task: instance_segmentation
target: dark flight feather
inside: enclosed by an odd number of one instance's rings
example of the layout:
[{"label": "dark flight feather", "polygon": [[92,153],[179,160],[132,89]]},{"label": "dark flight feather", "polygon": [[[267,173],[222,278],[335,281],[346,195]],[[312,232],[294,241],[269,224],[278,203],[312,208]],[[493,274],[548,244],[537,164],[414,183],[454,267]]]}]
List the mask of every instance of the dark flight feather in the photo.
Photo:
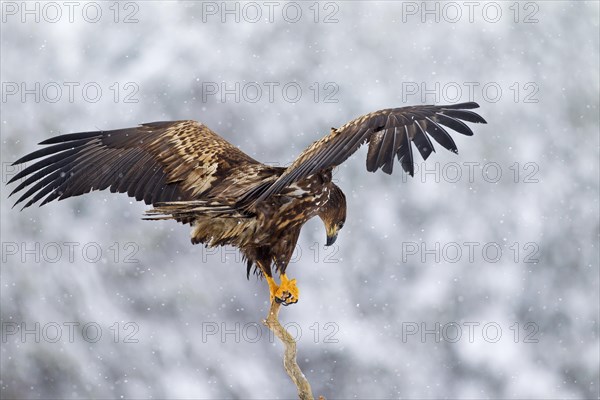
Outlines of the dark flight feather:
[{"label": "dark flight feather", "polygon": [[83,194],[93,190],[110,188],[111,192],[121,192],[150,204],[159,202],[196,199],[201,195],[207,195],[218,181],[234,169],[245,170],[250,165],[261,165],[202,124],[194,121],[151,122],[134,128],[106,131],[71,133],[54,137],[39,143],[48,146],[21,157],[13,165],[36,161],[15,175],[8,183],[23,179],[10,195],[28,188],[15,204],[27,200],[24,209],[46,196],[40,205],[56,199],[62,199]]},{"label": "dark flight feather", "polygon": [[[478,103],[471,102],[444,106],[424,105],[381,110],[357,118],[337,129],[333,129],[329,135],[315,142],[302,153],[271,186],[263,190],[254,201],[256,203],[281,192],[284,188],[322,170],[327,170],[339,165],[349,157],[364,143],[369,143],[366,166],[368,171],[375,171],[380,168],[389,175],[393,169],[387,156],[391,153],[396,154],[404,170],[413,176],[414,170],[414,162],[411,142],[415,143],[420,154],[426,159],[435,148],[427,136],[428,134],[441,145],[452,152],[457,152],[456,144],[442,125],[466,135],[472,135],[472,131],[461,119],[470,122],[485,123],[484,119],[475,113],[465,110],[479,108]],[[397,128],[400,134],[391,139]]]}]

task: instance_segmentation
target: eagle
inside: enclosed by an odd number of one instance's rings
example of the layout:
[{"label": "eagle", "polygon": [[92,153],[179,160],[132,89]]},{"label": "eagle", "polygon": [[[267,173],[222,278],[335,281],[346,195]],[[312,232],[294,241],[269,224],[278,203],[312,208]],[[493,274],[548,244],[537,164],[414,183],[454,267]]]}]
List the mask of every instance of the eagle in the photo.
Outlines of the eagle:
[{"label": "eagle", "polygon": [[[334,243],[346,220],[346,196],[332,180],[332,170],[349,158],[361,145],[368,143],[366,170],[372,172],[379,170],[391,175],[396,157],[406,173],[414,175],[413,142],[424,161],[435,151],[432,139],[447,150],[457,153],[456,145],[446,128],[467,136],[474,134],[466,123],[487,123],[482,117],[471,110],[479,107],[478,103],[468,102],[454,105],[421,105],[379,110],[356,118],[338,128],[331,128],[330,133],[307,148],[287,168],[265,165],[246,154],[200,122],[189,120],[145,123],[133,128],[64,134],[42,141],[43,148],[32,152],[15,161],[13,165],[35,162],[24,166],[8,183],[20,181],[9,196],[25,190],[15,204],[25,202],[22,210],[41,200],[40,206],[56,199],[60,200],[97,190],[108,190],[125,194],[154,207],[147,211],[144,220],[171,219],[191,226],[191,241],[210,247],[228,245],[238,248],[246,262],[248,278],[253,265],[255,273],[266,278],[270,293],[270,301],[288,305],[296,303],[300,297],[295,279],[289,279],[286,272],[303,225],[317,215],[325,226],[327,247]],[[273,269],[280,274],[279,285],[273,276]]]}]

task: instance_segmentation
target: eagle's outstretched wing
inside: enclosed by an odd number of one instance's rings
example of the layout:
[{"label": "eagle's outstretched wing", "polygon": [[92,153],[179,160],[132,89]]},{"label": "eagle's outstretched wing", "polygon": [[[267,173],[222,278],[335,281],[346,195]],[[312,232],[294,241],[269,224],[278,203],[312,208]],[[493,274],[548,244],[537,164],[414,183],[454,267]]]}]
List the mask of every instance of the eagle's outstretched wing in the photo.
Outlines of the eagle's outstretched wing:
[{"label": "eagle's outstretched wing", "polygon": [[487,123],[482,117],[475,113],[467,110],[480,107],[477,103],[471,102],[445,106],[423,105],[381,110],[356,118],[337,129],[333,128],[330,134],[308,147],[285,171],[274,183],[260,193],[256,201],[263,200],[272,195],[278,193],[287,186],[322,170],[333,168],[346,160],[365,142],[369,143],[366,166],[368,171],[375,172],[378,168],[391,175],[395,156],[400,161],[403,168],[412,176],[414,172],[412,141],[416,146],[418,151],[425,160],[435,149],[428,135],[448,150],[458,152],[455,143],[443,126],[450,128],[464,135],[473,135],[472,131],[463,121],[478,123]]},{"label": "eagle's outstretched wing", "polygon": [[57,198],[62,199],[108,188],[113,192],[126,193],[137,200],[144,200],[147,204],[183,200],[195,200],[210,192],[214,183],[231,174],[233,170],[238,171],[259,163],[199,122],[187,120],[183,121],[146,123],[134,128],[104,131],[67,134],[51,138],[40,143],[49,146],[29,154],[16,161],[13,165],[38,160],[22,170],[8,182],[24,179],[13,191],[11,195],[28,187],[27,191],[18,199],[15,205],[27,199],[24,209],[46,196],[40,206]]}]

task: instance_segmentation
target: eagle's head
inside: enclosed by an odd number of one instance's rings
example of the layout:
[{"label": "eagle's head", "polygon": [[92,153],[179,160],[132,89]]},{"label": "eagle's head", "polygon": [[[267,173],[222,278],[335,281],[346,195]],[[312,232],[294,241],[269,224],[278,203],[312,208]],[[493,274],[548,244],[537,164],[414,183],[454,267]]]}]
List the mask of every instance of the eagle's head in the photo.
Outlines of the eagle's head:
[{"label": "eagle's head", "polygon": [[326,247],[334,244],[337,238],[338,233],[344,225],[346,217],[346,199],[344,194],[339,187],[332,183],[328,184],[329,193],[329,197],[326,203],[321,208],[318,214],[325,226],[327,236]]}]

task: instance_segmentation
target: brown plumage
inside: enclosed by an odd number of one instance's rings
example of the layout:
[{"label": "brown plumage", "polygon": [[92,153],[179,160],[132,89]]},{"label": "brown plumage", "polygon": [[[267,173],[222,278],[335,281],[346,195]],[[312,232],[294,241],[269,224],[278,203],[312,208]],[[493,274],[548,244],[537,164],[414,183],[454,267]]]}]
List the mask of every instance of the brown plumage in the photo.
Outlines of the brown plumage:
[{"label": "brown plumage", "polygon": [[[194,121],[154,122],[127,129],[67,134],[51,138],[40,143],[48,146],[20,158],[14,164],[36,161],[19,172],[9,183],[22,180],[11,195],[27,188],[14,205],[26,201],[23,209],[42,199],[41,205],[96,190],[110,188],[111,192],[125,193],[154,206],[145,219],[172,219],[192,225],[192,242],[209,246],[232,245],[240,249],[247,260],[247,273],[254,265],[268,280],[272,299],[288,304],[298,301],[298,293],[294,280],[289,281],[284,275],[304,222],[318,215],[325,224],[328,246],[333,243],[345,221],[346,205],[344,193],[331,180],[333,168],[345,161],[364,143],[368,143],[367,170],[373,172],[380,168],[391,175],[395,157],[399,160],[404,170],[413,176],[413,142],[423,159],[427,159],[434,148],[429,136],[448,150],[457,152],[456,146],[444,126],[466,135],[473,135],[471,129],[461,121],[486,123],[482,116],[467,110],[479,107],[475,102],[448,106],[417,106],[381,110],[354,119],[311,145],[287,168],[271,167],[254,160],[201,123]],[[278,287],[272,279],[271,266],[280,271],[282,283]]]}]

